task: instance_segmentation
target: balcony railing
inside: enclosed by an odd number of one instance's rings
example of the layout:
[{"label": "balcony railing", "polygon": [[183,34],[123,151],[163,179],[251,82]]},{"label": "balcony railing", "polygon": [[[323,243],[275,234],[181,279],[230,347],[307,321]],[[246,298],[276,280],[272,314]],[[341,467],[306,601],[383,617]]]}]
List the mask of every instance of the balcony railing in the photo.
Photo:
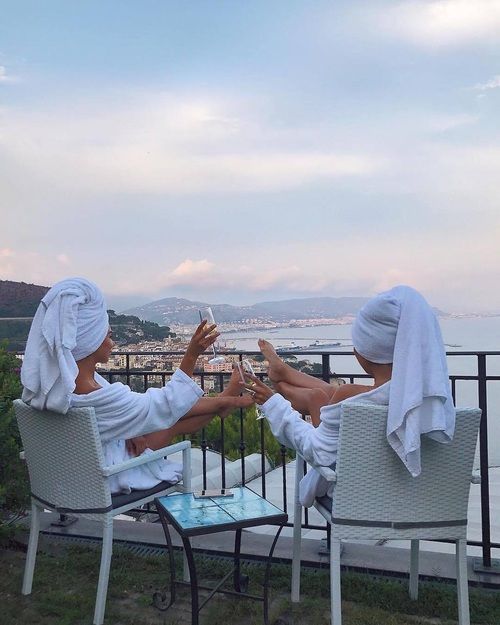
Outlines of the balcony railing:
[{"label": "balcony railing", "polygon": [[[468,396],[474,398],[468,400],[467,405],[478,406],[482,411],[479,439],[479,462],[481,478],[481,522],[482,532],[480,541],[468,541],[469,545],[482,547],[482,566],[487,569],[491,568],[491,549],[500,549],[500,543],[493,541],[491,536],[488,443],[488,382],[500,382],[500,375],[489,375],[487,369],[488,357],[500,357],[500,351],[455,351],[448,353],[450,369],[454,368],[454,359],[467,357],[467,364],[464,372],[450,374],[452,392],[455,402],[462,383],[469,384]],[[148,351],[126,352],[116,351],[113,355],[125,357],[124,368],[106,370],[99,372],[110,381],[121,381],[133,386],[137,390],[145,390],[152,385],[165,384],[173,371],[164,369],[150,369],[130,366],[131,358],[136,356],[173,357],[181,357],[184,352],[168,351]],[[286,355],[313,356],[316,360],[321,359],[321,372],[314,375],[328,382],[334,377],[341,377],[351,383],[371,377],[365,374],[339,370],[333,374],[330,369],[330,357],[334,356],[337,363],[348,357],[352,365],[353,353],[342,351],[301,351],[295,354],[287,351]],[[215,380],[216,391],[222,391],[230,375],[226,372],[215,373],[198,370],[194,373],[202,388],[206,388],[208,380]],[[245,422],[242,410],[240,412],[240,439],[238,445],[238,450],[241,460],[241,484],[246,483],[245,454],[247,446],[245,442]],[[266,497],[266,453],[264,433],[265,419],[259,422],[260,429],[261,479],[262,495]],[[280,460],[277,464],[282,466],[283,510],[287,508],[286,476],[285,465],[291,453],[281,445]],[[206,454],[209,449],[204,430],[199,433],[198,443],[202,453],[203,463],[203,483],[206,488]],[[225,486],[225,457],[226,447],[224,433],[224,420],[221,420],[220,442],[222,486]],[[245,351],[222,352],[235,360],[255,356],[260,352]],[[326,529],[326,525],[319,526],[310,524],[306,510],[303,527],[310,529]],[[475,387],[471,394],[470,383]],[[466,405],[463,401],[459,400],[459,405]],[[266,374],[258,373],[262,377]]]}]

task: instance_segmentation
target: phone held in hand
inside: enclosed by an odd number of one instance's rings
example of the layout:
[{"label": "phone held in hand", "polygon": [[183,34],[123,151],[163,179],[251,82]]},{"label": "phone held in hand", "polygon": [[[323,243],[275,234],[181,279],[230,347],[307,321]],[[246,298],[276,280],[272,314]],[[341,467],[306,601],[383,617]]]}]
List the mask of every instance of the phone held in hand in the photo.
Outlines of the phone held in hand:
[{"label": "phone held in hand", "polygon": [[193,492],[193,497],[196,499],[208,498],[225,497],[233,497],[234,493],[228,489],[204,489],[202,490]]}]

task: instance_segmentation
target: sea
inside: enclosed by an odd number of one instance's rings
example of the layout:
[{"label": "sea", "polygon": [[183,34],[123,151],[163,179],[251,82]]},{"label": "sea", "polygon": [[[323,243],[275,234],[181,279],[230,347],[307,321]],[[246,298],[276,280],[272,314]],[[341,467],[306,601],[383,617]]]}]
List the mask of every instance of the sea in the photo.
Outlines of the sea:
[{"label": "sea", "polygon": [[[258,351],[258,338],[266,338],[276,347],[288,347],[294,345],[298,347],[305,347],[317,341],[321,343],[340,343],[339,346],[325,348],[325,351],[340,352],[340,355],[330,356],[330,370],[342,375],[363,372],[354,357],[352,357],[351,324],[307,327],[282,328],[258,332],[254,331],[224,333],[220,338],[240,350]],[[477,356],[452,355],[462,351],[500,351],[500,315],[491,317],[464,317],[439,319],[448,354],[448,366],[451,375],[477,375]],[[488,406],[488,444],[489,466],[500,467],[500,380],[487,382]],[[462,407],[478,406],[477,381],[459,381],[456,386],[456,405]],[[500,355],[496,356],[487,356],[487,375],[500,376]],[[321,355],[296,355],[301,359],[307,359],[313,362],[321,362]],[[478,454],[476,454],[476,466],[478,466]]]}]

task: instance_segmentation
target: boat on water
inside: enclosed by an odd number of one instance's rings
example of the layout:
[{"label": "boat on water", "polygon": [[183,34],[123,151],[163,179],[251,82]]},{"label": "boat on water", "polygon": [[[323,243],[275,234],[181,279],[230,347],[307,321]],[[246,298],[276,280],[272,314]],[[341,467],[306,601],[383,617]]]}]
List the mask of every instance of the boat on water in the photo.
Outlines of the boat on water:
[{"label": "boat on water", "polygon": [[297,345],[293,342],[289,345],[282,346],[278,346],[276,347],[276,351],[277,353],[284,352],[296,352],[304,348],[302,347]]},{"label": "boat on water", "polygon": [[327,349],[341,346],[341,342],[323,342],[316,340],[315,342],[308,345],[298,345],[292,342],[290,345],[280,346],[276,348],[276,353],[291,352],[291,353],[310,350],[315,349]]},{"label": "boat on water", "polygon": [[316,348],[320,347],[321,348],[325,348],[336,347],[341,346],[341,342],[323,342],[319,340],[316,340],[316,341],[308,346],[308,348]]}]

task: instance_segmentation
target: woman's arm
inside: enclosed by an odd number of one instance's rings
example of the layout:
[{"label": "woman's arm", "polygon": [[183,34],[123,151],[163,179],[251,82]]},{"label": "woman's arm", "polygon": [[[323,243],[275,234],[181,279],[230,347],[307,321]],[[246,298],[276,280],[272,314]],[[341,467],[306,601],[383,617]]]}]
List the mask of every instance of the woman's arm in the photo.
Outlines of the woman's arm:
[{"label": "woman's arm", "polygon": [[252,394],[257,404],[261,404],[274,436],[285,446],[298,450],[306,460],[315,464],[330,466],[336,459],[340,421],[340,407],[332,406],[323,410],[318,428],[303,420],[301,414],[292,408],[291,403],[254,376],[247,376],[250,381],[244,385],[245,389]]},{"label": "woman's arm", "polygon": [[194,333],[187,348],[179,367],[187,375],[192,377],[198,357],[205,352],[207,348],[213,344],[219,335],[219,332],[213,332],[217,325],[207,325],[207,321],[203,320],[197,328]]}]

